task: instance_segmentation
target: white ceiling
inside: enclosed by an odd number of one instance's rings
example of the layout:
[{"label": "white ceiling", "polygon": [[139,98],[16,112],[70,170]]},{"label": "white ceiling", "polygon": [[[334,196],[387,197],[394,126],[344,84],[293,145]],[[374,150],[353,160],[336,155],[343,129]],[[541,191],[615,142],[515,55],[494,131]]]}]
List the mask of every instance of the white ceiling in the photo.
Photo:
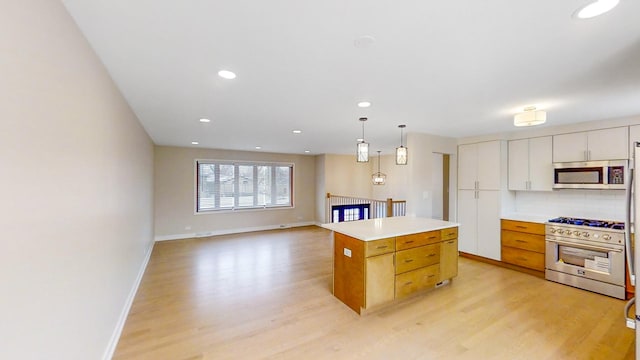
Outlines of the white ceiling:
[{"label": "white ceiling", "polygon": [[[622,0],[617,8],[598,18],[583,20],[572,19],[572,13],[590,0],[486,0],[433,1],[417,0],[318,0],[224,1],[202,0],[62,0],[157,145],[192,146],[191,141],[200,141],[200,147],[246,150],[293,153],[355,153],[356,138],[361,134],[360,116],[368,116],[364,134],[373,149],[389,154],[400,142],[399,124],[407,124],[406,131],[457,137],[513,131],[512,115],[524,106],[536,105],[548,111],[547,126],[640,114],[640,1]],[[377,41],[367,49],[354,46],[355,40],[364,35],[373,36]],[[223,68],[238,73],[235,80],[220,79],[216,73]],[[366,99],[374,104],[368,109],[359,109],[355,103]],[[203,116],[213,120],[207,125],[197,121]],[[292,133],[293,128],[304,131],[300,136]]]}]

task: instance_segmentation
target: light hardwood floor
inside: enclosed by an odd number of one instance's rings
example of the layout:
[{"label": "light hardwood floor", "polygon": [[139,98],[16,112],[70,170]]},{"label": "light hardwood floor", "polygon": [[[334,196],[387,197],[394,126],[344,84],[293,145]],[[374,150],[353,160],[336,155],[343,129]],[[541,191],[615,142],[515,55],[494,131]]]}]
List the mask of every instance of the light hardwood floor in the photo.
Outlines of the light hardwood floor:
[{"label": "light hardwood floor", "polygon": [[459,274],[453,283],[404,302],[398,306],[361,317],[331,295],[332,243],[330,231],[313,226],[300,228],[156,243],[148,266],[119,342],[114,359],[467,359],[630,359],[634,356],[634,332],[626,328],[623,316],[624,301],[554,283],[529,275],[460,257]]}]

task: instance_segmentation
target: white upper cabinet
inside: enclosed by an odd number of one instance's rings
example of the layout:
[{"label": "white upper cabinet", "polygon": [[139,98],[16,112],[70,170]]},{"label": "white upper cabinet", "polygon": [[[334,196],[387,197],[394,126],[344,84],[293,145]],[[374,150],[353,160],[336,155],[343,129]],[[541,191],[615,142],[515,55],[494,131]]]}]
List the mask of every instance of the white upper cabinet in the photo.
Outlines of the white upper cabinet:
[{"label": "white upper cabinet", "polygon": [[458,151],[458,188],[461,189],[475,190],[476,188],[478,162],[477,149],[477,144],[471,144],[467,145],[460,145]]},{"label": "white upper cabinet", "polygon": [[538,191],[552,191],[553,187],[553,172],[552,149],[552,136],[547,137],[533,138],[529,140],[529,190]]},{"label": "white upper cabinet", "polygon": [[557,135],[553,136],[553,162],[586,161],[624,159],[629,159],[628,147],[629,131],[628,127],[614,128],[567,134]]},{"label": "white upper cabinet", "polygon": [[529,139],[524,139],[520,140],[508,141],[508,186],[509,190],[528,190],[529,176]]},{"label": "white upper cabinet", "polygon": [[585,132],[581,132],[579,133],[572,133],[553,136],[553,162],[560,162],[583,161],[587,160],[586,156],[587,146],[587,137]]},{"label": "white upper cabinet", "polygon": [[508,154],[508,170],[509,174],[508,183],[509,190],[528,191],[526,190],[539,191],[551,191],[553,183],[552,146],[552,137],[549,136],[545,137],[509,141]]},{"label": "white upper cabinet", "polygon": [[458,189],[485,190],[496,190],[500,189],[500,175],[501,145],[500,141],[492,141],[479,143],[462,145],[459,146],[458,171]]}]

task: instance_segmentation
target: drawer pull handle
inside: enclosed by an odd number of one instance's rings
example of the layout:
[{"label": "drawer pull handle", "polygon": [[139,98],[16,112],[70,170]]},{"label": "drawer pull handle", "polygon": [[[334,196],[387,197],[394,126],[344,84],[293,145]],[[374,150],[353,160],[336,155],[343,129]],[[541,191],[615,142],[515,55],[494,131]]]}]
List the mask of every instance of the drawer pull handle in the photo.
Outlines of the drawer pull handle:
[{"label": "drawer pull handle", "polygon": [[409,263],[413,261],[413,259],[405,259],[404,261],[405,263]]},{"label": "drawer pull handle", "polygon": [[384,246],[378,246],[377,249],[384,249],[388,247],[387,245],[382,245]]},{"label": "drawer pull handle", "polygon": [[435,236],[430,236],[432,237],[428,237],[428,239],[434,239],[437,237]]},{"label": "drawer pull handle", "polygon": [[517,259],[525,262],[527,261],[527,259],[522,257],[517,257]]},{"label": "drawer pull handle", "polygon": [[429,253],[427,257],[433,257],[437,254],[434,253],[431,253],[430,255]]},{"label": "drawer pull handle", "polygon": [[455,235],[455,232],[451,232],[451,233],[446,234],[449,236]]},{"label": "drawer pull handle", "polygon": [[516,228],[523,229],[527,229],[527,227],[526,226],[516,225]]},{"label": "drawer pull handle", "polygon": [[431,274],[433,275],[428,275],[428,278],[432,278],[436,275]]},{"label": "drawer pull handle", "polygon": [[412,284],[411,280],[410,282],[407,282],[403,285],[407,286]]},{"label": "drawer pull handle", "polygon": [[405,244],[409,244],[415,242],[412,240],[408,240],[410,241],[405,241]]},{"label": "drawer pull handle", "polygon": [[527,241],[525,240],[517,239],[514,241],[521,243],[527,243]]},{"label": "drawer pull handle", "polygon": [[451,240],[446,243],[450,244],[454,244],[456,242],[453,240]]}]

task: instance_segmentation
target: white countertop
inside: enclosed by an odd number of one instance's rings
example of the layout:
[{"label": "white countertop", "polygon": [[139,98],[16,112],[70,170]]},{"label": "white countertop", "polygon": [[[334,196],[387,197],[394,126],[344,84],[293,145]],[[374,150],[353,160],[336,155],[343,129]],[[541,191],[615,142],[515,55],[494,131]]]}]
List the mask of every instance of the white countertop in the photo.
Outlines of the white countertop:
[{"label": "white countertop", "polygon": [[368,241],[429,231],[459,226],[458,223],[434,219],[414,217],[400,216],[398,217],[392,217],[346,222],[322,224],[321,227],[353,237],[364,241]]},{"label": "white countertop", "polygon": [[550,216],[533,214],[513,213],[507,213],[509,214],[504,214],[500,217],[503,219],[521,221],[537,223],[545,223],[550,219],[557,217],[558,216]]}]

